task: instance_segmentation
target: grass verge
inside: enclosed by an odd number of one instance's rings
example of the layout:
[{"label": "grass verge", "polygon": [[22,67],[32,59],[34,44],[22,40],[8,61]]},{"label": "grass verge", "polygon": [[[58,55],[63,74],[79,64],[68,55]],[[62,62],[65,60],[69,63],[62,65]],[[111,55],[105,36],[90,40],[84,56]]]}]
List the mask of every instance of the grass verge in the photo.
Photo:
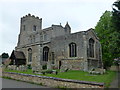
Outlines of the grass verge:
[{"label": "grass verge", "polygon": [[[58,78],[71,79],[75,80],[88,81],[96,82],[105,83],[105,87],[109,87],[110,85],[110,84],[116,75],[116,72],[114,71],[106,71],[106,73],[102,75],[91,75],[87,72],[82,71],[70,70],[67,72],[59,72],[57,75],[53,74],[48,74],[42,75],[41,73],[41,76],[56,77]],[[22,73],[36,75],[39,75],[37,74],[32,73],[32,70],[30,69],[28,70],[27,71],[27,72],[18,71],[14,70],[5,70],[5,72],[13,72]]]}]

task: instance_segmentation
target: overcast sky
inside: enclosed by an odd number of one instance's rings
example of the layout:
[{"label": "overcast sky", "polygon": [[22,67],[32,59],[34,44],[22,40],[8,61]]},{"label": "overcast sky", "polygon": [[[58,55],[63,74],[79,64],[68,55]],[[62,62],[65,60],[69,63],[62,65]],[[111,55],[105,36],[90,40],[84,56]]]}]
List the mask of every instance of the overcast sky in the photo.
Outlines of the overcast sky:
[{"label": "overcast sky", "polygon": [[112,4],[117,0],[0,0],[0,54],[2,54],[4,52],[11,54],[12,50],[14,49],[17,44],[18,39],[18,35],[20,31],[20,18],[28,14],[29,13],[36,16],[40,17],[43,21],[42,26],[44,28],[46,28],[52,25],[53,24],[57,24],[58,26],[61,22],[62,26],[65,26],[66,22],[68,21],[72,29],[72,32],[76,32],[80,31],[87,30],[90,28],[94,28],[99,20],[102,14],[107,10],[112,11]]}]

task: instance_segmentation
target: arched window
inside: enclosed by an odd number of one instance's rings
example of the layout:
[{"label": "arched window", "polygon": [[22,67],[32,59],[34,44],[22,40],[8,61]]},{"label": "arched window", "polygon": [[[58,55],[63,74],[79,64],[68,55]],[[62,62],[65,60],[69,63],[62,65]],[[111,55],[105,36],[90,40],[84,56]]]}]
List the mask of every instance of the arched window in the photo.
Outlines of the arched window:
[{"label": "arched window", "polygon": [[36,31],[36,25],[34,25],[33,28],[34,31]]},{"label": "arched window", "polygon": [[32,41],[32,36],[30,34],[29,38],[29,42],[31,45]]},{"label": "arched window", "polygon": [[47,34],[44,34],[44,41],[48,40],[47,39]]},{"label": "arched window", "polygon": [[55,56],[54,52],[51,53],[52,57],[52,64],[56,63],[55,62]]},{"label": "arched window", "polygon": [[40,35],[40,41],[43,41],[43,35]]},{"label": "arched window", "polygon": [[32,62],[32,49],[30,47],[28,50],[28,62]]},{"label": "arched window", "polygon": [[89,40],[89,57],[92,57],[93,59],[94,55],[94,41],[91,37]]},{"label": "arched window", "polygon": [[77,45],[74,43],[70,43],[69,46],[69,56],[72,57],[76,57],[77,55],[77,49],[76,51],[77,47],[76,49]]},{"label": "arched window", "polygon": [[47,46],[43,48],[43,61],[48,61],[49,48]]},{"label": "arched window", "polygon": [[24,24],[23,26],[23,30],[25,31],[25,27],[26,28]]}]

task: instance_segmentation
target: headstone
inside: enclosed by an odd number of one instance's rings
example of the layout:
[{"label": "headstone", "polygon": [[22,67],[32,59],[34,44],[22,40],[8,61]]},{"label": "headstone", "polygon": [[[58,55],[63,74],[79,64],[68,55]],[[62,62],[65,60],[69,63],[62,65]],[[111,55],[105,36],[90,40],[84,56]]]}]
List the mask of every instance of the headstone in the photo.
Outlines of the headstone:
[{"label": "headstone", "polygon": [[95,68],[97,69],[92,69],[88,72],[91,74],[104,74],[105,73],[105,69],[99,68]]},{"label": "headstone", "polygon": [[19,67],[15,67],[17,68],[15,69],[19,71]]},{"label": "headstone", "polygon": [[47,64],[47,69],[52,69],[52,66],[50,61],[48,61]]},{"label": "headstone", "polygon": [[16,65],[13,65],[13,70],[16,70]]},{"label": "headstone", "polygon": [[42,71],[40,70],[42,70],[40,65],[38,66],[34,66],[33,65],[32,70],[35,74],[37,72],[38,73]]},{"label": "headstone", "polygon": [[27,71],[27,66],[23,66],[23,71]]}]

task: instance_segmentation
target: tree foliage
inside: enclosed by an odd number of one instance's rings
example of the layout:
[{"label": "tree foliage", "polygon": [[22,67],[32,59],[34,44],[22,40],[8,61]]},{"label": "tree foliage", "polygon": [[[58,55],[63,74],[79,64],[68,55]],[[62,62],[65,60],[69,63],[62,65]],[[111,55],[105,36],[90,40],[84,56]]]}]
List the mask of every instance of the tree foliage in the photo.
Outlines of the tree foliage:
[{"label": "tree foliage", "polygon": [[111,47],[113,47],[113,44],[111,42],[113,38],[112,37],[112,27],[111,29],[112,25],[111,21],[112,17],[112,12],[108,11],[104,11],[106,12],[100,17],[100,19],[95,28],[95,31],[100,40],[102,48],[102,58],[103,56],[102,60],[103,58],[104,67],[106,68],[110,66],[111,66],[112,62],[112,61]]},{"label": "tree foliage", "polygon": [[2,53],[2,58],[8,58],[9,57],[8,53]]},{"label": "tree foliage", "polygon": [[102,47],[102,54],[104,66],[104,68],[106,68],[112,65],[114,59],[120,57],[120,1],[116,1],[118,2],[114,2],[113,5],[113,10],[112,12],[108,11],[104,11],[106,12],[100,17],[100,19],[95,28],[95,32],[96,32],[98,37],[99,37]]},{"label": "tree foliage", "polygon": [[115,53],[113,53],[115,57],[116,58],[120,57],[120,1],[117,1],[113,3],[112,19],[113,29],[113,30],[115,33],[115,35],[116,39],[114,45],[115,43],[115,47],[113,52]]},{"label": "tree foliage", "polygon": [[113,9],[112,14],[113,12],[113,17],[112,18],[114,27],[116,30],[116,31],[120,33],[120,1],[116,1],[118,2],[114,2],[113,5]]}]

